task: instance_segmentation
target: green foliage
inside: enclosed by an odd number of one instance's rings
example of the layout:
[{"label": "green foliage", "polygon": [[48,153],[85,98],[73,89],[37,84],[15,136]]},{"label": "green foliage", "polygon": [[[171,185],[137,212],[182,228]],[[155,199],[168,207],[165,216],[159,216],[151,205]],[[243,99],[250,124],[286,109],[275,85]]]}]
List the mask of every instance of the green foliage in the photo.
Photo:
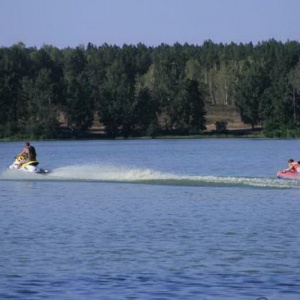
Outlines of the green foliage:
[{"label": "green foliage", "polygon": [[219,133],[225,133],[227,130],[227,125],[229,123],[223,120],[221,121],[217,121],[215,124],[216,128],[216,132]]},{"label": "green foliage", "polygon": [[242,75],[238,77],[239,82],[236,87],[235,94],[236,100],[236,104],[240,112],[242,119],[244,123],[249,124],[254,128],[254,126],[260,124],[261,120],[260,108],[260,104],[262,101],[265,89],[268,88],[268,82],[266,78],[264,68],[255,62],[251,62],[247,68]]},{"label": "green foliage", "polygon": [[147,135],[154,136],[158,127],[158,122],[156,113],[157,109],[157,104],[151,95],[149,88],[140,89],[135,97],[135,102],[134,115],[136,119],[135,123],[136,123],[137,127],[141,135]]},{"label": "green foliage", "polygon": [[[206,127],[206,104],[224,106],[236,104],[243,122],[252,126],[262,126],[264,134],[271,137],[299,136],[300,120],[300,44],[292,40],[285,43],[270,40],[255,45],[251,44],[216,44],[209,40],[199,46],[176,43],[172,46],[164,44],[154,48],[141,44],[135,45],[112,46],[105,44],[97,46],[90,43],[85,47],[59,49],[50,45],[45,45],[41,49],[27,48],[21,42],[9,48],[0,48],[0,137],[32,137],[39,139],[62,137],[67,129],[69,137],[84,137],[94,123],[94,116],[97,115],[108,136],[154,136],[166,134],[201,134]],[[215,125],[218,132],[226,131],[226,126],[221,122]]]},{"label": "green foliage", "polygon": [[295,138],[300,137],[300,124],[295,124],[292,122],[285,124],[281,124],[278,122],[269,122],[269,121],[265,124],[263,132],[264,136],[271,138]]}]

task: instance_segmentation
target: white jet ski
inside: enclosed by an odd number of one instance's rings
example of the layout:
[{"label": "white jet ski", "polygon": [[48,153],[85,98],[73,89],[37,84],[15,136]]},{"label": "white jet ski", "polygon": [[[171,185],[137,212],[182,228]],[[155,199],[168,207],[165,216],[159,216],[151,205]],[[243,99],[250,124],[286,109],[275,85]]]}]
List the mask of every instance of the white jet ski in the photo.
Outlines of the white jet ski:
[{"label": "white jet ski", "polygon": [[24,160],[26,156],[22,155],[18,155],[15,159],[13,163],[9,166],[9,169],[13,169],[27,172],[34,173],[49,173],[49,170],[47,170],[37,167],[39,164],[39,162],[35,160],[34,161],[30,161],[23,163],[20,167],[19,165],[20,161]]}]

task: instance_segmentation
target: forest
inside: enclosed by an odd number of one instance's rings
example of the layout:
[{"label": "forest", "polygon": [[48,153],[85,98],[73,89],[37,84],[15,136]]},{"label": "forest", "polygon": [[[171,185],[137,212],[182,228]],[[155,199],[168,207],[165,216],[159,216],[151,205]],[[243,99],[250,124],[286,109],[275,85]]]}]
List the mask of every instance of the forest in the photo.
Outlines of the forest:
[{"label": "forest", "polygon": [[[51,45],[44,45],[40,48],[26,46],[21,42],[10,47],[0,47],[0,138],[56,139],[85,137],[95,123],[100,124],[103,129],[103,137],[152,137],[168,135],[202,135],[206,128],[206,107],[215,105],[234,108],[239,112],[242,122],[254,128],[259,125],[264,137],[300,137],[300,43],[295,41],[282,42],[274,40],[263,41],[257,44],[218,44],[209,40],[200,45],[181,44],[177,43],[172,45],[162,44],[153,48],[143,44],[118,46],[105,44],[98,46],[91,43],[73,48],[60,49]],[[227,130],[220,120],[216,127],[221,133]]]}]

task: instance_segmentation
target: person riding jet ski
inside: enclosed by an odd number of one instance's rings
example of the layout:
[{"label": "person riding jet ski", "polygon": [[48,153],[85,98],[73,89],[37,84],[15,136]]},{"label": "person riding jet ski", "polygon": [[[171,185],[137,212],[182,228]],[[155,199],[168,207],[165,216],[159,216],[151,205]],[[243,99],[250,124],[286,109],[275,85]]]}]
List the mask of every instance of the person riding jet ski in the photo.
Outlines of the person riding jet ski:
[{"label": "person riding jet ski", "polygon": [[289,159],[288,162],[288,168],[281,171],[284,173],[288,172],[299,173],[300,173],[300,166],[299,162],[295,162],[293,159]]},{"label": "person riding jet ski", "polygon": [[20,168],[22,165],[23,164],[30,161],[36,161],[36,155],[37,157],[36,151],[34,147],[30,145],[30,142],[25,142],[25,146],[21,153],[20,152],[18,156],[20,156],[24,155],[25,157],[24,159],[19,162],[18,168]]}]

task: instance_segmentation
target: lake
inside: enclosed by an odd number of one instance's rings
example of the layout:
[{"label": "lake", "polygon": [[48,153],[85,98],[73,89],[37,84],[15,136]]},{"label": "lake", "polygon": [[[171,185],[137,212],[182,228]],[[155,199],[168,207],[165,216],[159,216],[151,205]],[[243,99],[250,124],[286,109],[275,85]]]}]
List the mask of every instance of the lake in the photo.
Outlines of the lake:
[{"label": "lake", "polygon": [[49,174],[30,174],[15,170],[7,170],[15,155],[23,149],[25,142],[1,142],[0,173],[0,299],[214,299],[300,299],[300,181],[276,179],[276,171],[287,167],[288,158],[300,160],[299,139],[242,139],[189,139],[70,141],[31,141],[37,151],[40,167],[52,170]]}]

